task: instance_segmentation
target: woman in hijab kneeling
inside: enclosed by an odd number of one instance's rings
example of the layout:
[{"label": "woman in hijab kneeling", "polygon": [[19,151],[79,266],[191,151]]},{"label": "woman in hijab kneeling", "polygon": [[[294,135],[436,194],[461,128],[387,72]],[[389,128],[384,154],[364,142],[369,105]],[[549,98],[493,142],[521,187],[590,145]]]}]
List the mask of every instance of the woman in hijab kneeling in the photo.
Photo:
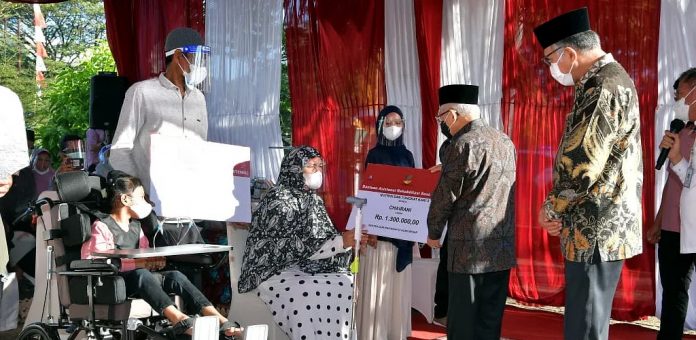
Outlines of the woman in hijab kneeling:
[{"label": "woman in hijab kneeling", "polygon": [[315,191],[321,187],[325,166],[320,154],[313,147],[303,146],[294,149],[283,159],[277,185],[269,190],[261,200],[253,215],[245,250],[239,284],[239,293],[245,293],[257,289],[257,294],[271,310],[276,323],[291,339],[323,339],[328,338],[349,339],[353,287],[353,277],[348,271],[350,249],[354,244],[354,231],[338,232],[329,218],[323,200]]}]

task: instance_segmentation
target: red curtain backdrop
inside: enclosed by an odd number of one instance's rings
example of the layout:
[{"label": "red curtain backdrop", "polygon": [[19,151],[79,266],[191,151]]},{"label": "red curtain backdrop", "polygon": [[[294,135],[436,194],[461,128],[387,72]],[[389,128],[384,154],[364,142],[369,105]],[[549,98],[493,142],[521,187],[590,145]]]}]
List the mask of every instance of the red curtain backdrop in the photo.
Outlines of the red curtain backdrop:
[{"label": "red curtain backdrop", "polygon": [[384,0],[332,1],[285,0],[286,44],[293,112],[293,144],[298,145],[311,145],[324,155],[327,165],[322,192],[327,208],[337,228],[344,229],[350,210],[345,198],[353,194],[355,174],[363,165],[367,148],[374,143],[374,123],[376,115],[385,104],[386,93],[384,75]]},{"label": "red curtain backdrop", "polygon": [[414,7],[416,30],[417,51],[419,60],[419,69],[422,111],[422,158],[423,168],[428,168],[434,166],[436,160],[438,127],[434,118],[438,109],[438,89],[440,85],[440,72],[443,0],[414,0]]},{"label": "red curtain backdrop", "polygon": [[164,56],[164,41],[169,31],[179,27],[189,27],[197,30],[204,36],[205,26],[203,0],[104,0],[107,34],[108,42],[116,63],[119,75],[127,77],[130,83],[150,78],[157,75],[165,69]]},{"label": "red curtain backdrop", "polygon": [[[511,274],[510,293],[513,298],[530,303],[561,306],[564,302],[564,267],[559,238],[550,236],[536,224],[538,211],[552,184],[552,163],[559,144],[566,114],[570,111],[573,100],[572,89],[560,86],[552,79],[546,66],[540,62],[542,52],[533,35],[533,27],[561,13],[584,6],[588,6],[592,27],[600,36],[604,50],[611,53],[624,66],[635,82],[640,97],[642,141],[644,163],[643,206],[644,232],[652,223],[654,212],[654,145],[653,122],[657,99],[657,62],[660,0],[634,1],[573,0],[552,3],[546,0],[516,0],[506,2],[503,110],[504,123],[518,149],[516,209],[518,266]],[[653,315],[655,310],[654,282],[655,276],[654,247],[644,242],[644,254],[626,261],[613,304],[612,317],[621,320],[634,320],[647,315]]]}]

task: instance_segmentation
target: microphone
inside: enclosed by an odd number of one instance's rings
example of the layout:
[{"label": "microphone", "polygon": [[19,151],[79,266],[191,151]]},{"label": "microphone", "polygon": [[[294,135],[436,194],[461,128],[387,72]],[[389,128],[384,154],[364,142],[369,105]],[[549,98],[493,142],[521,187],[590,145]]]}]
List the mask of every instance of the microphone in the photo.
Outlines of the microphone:
[{"label": "microphone", "polygon": [[[670,150],[669,148],[662,148],[659,156],[656,163],[656,169],[660,171],[667,158],[668,154]],[[673,119],[670,124],[670,132],[675,133],[679,133],[685,126],[685,122],[679,119]]]}]

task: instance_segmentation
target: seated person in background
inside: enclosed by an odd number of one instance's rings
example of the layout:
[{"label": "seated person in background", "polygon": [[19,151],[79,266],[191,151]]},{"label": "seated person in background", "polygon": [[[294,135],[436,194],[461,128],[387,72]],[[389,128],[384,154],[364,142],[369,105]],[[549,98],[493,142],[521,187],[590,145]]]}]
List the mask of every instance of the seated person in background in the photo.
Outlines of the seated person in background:
[{"label": "seated person in background", "polygon": [[96,166],[99,161],[99,152],[102,147],[106,144],[106,130],[99,129],[95,129],[89,128],[86,133],[86,144],[85,161],[84,166],[86,170],[93,166],[97,167]]},{"label": "seated person in background", "polygon": [[324,164],[320,154],[313,147],[303,146],[294,149],[283,159],[277,185],[269,190],[259,203],[258,208],[254,211],[245,250],[239,284],[239,293],[246,293],[258,288],[257,295],[268,305],[278,326],[293,339],[316,339],[335,338],[345,339],[349,336],[353,287],[353,277],[348,271],[350,256],[349,250],[354,244],[354,234],[352,230],[340,234],[335,228],[327,213],[323,200],[316,192],[322,183]]},{"label": "seated person in background", "polygon": [[51,167],[52,159],[50,153],[45,149],[36,149],[31,165],[35,184],[37,198],[41,193],[50,189],[56,171]]},{"label": "seated person in background", "polygon": [[56,171],[56,173],[60,173],[72,171],[77,171],[86,169],[84,159],[85,155],[84,150],[84,143],[81,137],[76,135],[68,134],[63,137],[61,142],[60,153],[61,163],[59,167]]},{"label": "seated person in background", "polygon": [[[177,309],[168,295],[170,293],[180,296],[187,306],[205,316],[215,316],[220,320],[221,332],[228,336],[236,336],[241,334],[241,329],[233,327],[234,323],[229,321],[219,313],[199,290],[179,271],[166,271],[153,273],[149,270],[161,269],[164,265],[164,258],[122,259],[120,273],[126,283],[126,292],[129,297],[138,297],[144,299],[155,311],[164,316],[174,325],[173,330],[175,334],[192,334],[193,319]],[[82,245],[81,254],[82,259],[92,258],[92,252],[116,249],[149,248],[149,242],[143,233],[137,220],[149,215],[153,207],[145,200],[145,192],[139,179],[119,171],[112,171],[107,181],[107,198],[110,205],[110,213],[92,224],[91,239]]]}]

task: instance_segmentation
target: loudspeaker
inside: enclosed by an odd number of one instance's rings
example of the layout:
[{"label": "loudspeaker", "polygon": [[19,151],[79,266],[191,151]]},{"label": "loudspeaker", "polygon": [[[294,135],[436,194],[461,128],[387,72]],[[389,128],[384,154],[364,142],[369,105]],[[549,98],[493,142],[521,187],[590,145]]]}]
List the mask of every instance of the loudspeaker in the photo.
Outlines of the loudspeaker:
[{"label": "loudspeaker", "polygon": [[92,77],[90,84],[90,104],[89,108],[90,112],[89,118],[90,128],[108,130],[112,131],[116,129],[120,112],[128,86],[127,79],[116,75],[116,73],[104,72],[100,72],[99,74]]}]

